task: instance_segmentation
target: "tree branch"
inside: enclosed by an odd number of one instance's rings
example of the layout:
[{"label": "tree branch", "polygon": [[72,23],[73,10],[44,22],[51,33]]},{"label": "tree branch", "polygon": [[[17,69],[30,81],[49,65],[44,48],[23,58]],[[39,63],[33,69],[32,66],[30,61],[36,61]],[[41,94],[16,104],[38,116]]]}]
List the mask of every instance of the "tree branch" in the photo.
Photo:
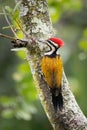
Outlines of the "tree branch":
[{"label": "tree branch", "polygon": [[[41,102],[48,117],[52,125],[55,130],[87,130],[87,120],[80,109],[76,102],[74,97],[69,87],[69,86],[68,82],[64,73],[63,74],[62,86],[62,90],[64,102],[64,106],[63,111],[59,111],[59,110],[55,113],[52,102],[51,94],[47,85],[44,79],[43,75],[41,71],[41,66],[40,66],[42,55],[42,51],[40,48],[41,45],[42,47],[42,43],[38,44],[38,40],[36,40],[32,42],[31,46],[25,46],[26,48],[27,58],[29,62],[31,69],[32,74],[36,85]],[[45,39],[54,35],[52,25],[49,16],[47,4],[46,0],[22,0],[20,11],[20,17],[24,25],[25,30],[27,35],[28,35],[35,38],[36,39],[41,39],[39,40]],[[27,40],[29,44],[29,38],[27,36]],[[15,1],[18,2],[18,0]],[[21,44],[21,39],[20,42]],[[23,46],[23,41],[22,44]]]}]

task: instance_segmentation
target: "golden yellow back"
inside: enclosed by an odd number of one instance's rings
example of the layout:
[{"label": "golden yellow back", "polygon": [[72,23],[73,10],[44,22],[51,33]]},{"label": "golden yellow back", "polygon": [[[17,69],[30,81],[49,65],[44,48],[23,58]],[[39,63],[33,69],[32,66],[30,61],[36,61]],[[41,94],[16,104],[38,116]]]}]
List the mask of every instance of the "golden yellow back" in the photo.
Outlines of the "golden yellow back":
[{"label": "golden yellow back", "polygon": [[61,56],[55,55],[57,56],[50,58],[52,57],[45,56],[42,58],[41,67],[42,67],[42,71],[44,75],[45,79],[47,83],[50,88],[60,88],[61,86],[62,76],[63,70],[63,66],[62,61],[60,57]]}]

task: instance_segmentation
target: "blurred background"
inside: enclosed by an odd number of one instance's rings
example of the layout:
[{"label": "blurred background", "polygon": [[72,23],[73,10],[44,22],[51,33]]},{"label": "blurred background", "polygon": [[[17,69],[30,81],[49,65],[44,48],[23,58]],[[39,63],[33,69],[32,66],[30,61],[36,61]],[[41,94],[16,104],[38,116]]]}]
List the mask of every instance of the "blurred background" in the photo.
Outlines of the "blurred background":
[{"label": "blurred background", "polygon": [[[26,56],[24,51],[20,51],[16,53],[17,52],[10,51],[12,48],[11,41],[0,37],[0,130],[20,130],[18,129],[25,130],[34,130],[38,129],[45,130],[52,130],[52,128],[47,118],[39,100],[33,81],[29,66],[25,59],[24,59]],[[86,70],[87,64],[87,0],[48,0],[49,12],[53,23],[54,29],[56,36],[61,38],[65,41],[65,45],[60,51],[61,55],[63,59],[64,67],[65,72],[69,82],[71,89],[72,90],[77,101],[80,107],[86,116],[87,116],[87,96],[87,68]],[[2,11],[5,6],[9,6],[14,9],[14,0],[0,0],[0,32],[8,35],[13,36],[13,35],[10,28],[6,28],[8,25],[5,18],[2,14],[3,11]]]}]

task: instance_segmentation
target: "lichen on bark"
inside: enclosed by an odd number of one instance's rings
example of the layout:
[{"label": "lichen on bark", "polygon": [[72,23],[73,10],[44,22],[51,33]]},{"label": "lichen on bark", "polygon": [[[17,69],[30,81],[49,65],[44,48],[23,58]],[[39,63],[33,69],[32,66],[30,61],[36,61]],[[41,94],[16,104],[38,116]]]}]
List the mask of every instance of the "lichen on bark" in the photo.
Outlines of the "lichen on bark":
[{"label": "lichen on bark", "polygon": [[41,39],[47,38],[52,36],[53,34],[53,29],[51,25],[50,27],[51,22],[49,18],[50,18],[49,16],[47,3],[43,0],[34,0],[36,1],[32,0],[33,1],[29,0],[24,0],[23,2],[22,0],[22,5],[20,9],[21,10],[20,15],[21,19],[22,18],[25,28],[25,30],[27,34],[35,37]]}]

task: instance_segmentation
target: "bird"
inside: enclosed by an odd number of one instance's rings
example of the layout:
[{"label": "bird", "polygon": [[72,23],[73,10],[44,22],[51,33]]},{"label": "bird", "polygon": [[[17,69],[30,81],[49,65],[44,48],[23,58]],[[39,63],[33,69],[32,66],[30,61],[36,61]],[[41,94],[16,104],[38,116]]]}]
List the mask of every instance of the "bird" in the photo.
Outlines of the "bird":
[{"label": "bird", "polygon": [[62,59],[59,53],[59,48],[63,46],[64,45],[64,41],[62,39],[54,37],[52,37],[48,39],[47,38],[46,43],[49,49],[48,50],[44,52],[44,56],[42,57],[41,64],[41,69],[44,76],[44,78],[50,90],[52,97],[52,101],[55,111],[57,111],[59,109],[61,112],[63,108],[63,103],[62,88],[62,84],[63,68],[63,64]]}]

